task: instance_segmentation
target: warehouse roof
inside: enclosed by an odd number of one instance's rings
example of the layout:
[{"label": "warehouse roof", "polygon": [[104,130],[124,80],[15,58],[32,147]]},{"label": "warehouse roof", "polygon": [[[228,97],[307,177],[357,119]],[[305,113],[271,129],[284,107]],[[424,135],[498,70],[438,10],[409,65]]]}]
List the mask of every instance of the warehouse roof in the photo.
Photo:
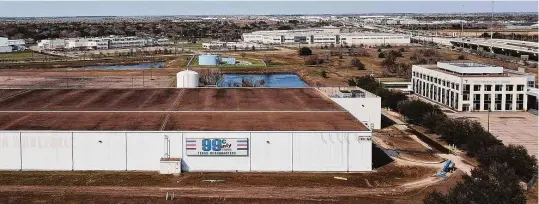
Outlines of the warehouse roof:
[{"label": "warehouse roof", "polygon": [[99,130],[122,131],[275,131],[367,131],[366,127],[358,120],[316,89],[312,88],[197,88],[195,89],[70,89],[14,90],[0,90],[0,130]]}]

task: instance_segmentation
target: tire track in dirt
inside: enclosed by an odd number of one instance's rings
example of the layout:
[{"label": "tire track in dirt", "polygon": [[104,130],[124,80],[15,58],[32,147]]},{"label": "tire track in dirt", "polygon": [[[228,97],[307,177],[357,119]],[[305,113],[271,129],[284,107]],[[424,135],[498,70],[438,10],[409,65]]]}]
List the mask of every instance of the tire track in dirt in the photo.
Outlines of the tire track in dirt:
[{"label": "tire track in dirt", "polygon": [[243,198],[282,199],[315,199],[344,197],[365,196],[374,195],[379,196],[383,195],[390,196],[403,194],[415,190],[427,187],[443,180],[442,178],[434,177],[428,177],[423,179],[406,183],[398,186],[378,188],[336,187],[251,187],[253,186],[224,188],[220,187],[151,187],[114,187],[110,186],[106,187],[100,186],[0,186],[0,192],[27,192],[49,194],[60,194],[69,193],[93,195],[120,196],[142,196],[161,197],[168,193],[174,192],[176,196],[187,197],[206,197]]}]

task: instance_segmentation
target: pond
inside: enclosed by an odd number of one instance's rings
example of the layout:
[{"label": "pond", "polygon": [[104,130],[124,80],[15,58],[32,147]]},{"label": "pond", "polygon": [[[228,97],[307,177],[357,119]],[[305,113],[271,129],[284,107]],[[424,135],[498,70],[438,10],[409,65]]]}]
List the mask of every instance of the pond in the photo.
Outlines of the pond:
[{"label": "pond", "polygon": [[92,69],[137,69],[156,68],[162,68],[165,66],[165,62],[155,62],[153,63],[144,63],[125,65],[101,65],[89,66],[83,68]]},{"label": "pond", "polygon": [[308,86],[298,75],[294,74],[286,74],[280,73],[282,74],[223,74],[223,78],[218,84],[219,87],[242,87],[245,83],[258,84],[257,87],[306,87]]}]

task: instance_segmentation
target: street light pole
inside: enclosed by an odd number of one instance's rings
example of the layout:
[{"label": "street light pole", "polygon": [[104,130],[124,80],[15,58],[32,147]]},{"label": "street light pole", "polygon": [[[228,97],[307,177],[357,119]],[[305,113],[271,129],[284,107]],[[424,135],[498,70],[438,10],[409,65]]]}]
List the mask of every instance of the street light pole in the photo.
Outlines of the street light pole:
[{"label": "street light pole", "polygon": [[490,114],[491,110],[489,107],[487,115],[488,116],[487,119],[487,132],[491,133],[490,132],[490,127],[489,129],[490,123]]}]

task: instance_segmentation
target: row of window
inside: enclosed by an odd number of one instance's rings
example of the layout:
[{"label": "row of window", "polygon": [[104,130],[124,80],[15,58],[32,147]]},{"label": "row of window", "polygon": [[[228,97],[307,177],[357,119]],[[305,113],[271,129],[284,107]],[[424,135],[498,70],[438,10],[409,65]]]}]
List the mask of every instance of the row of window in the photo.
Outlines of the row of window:
[{"label": "row of window", "polygon": [[453,82],[446,81],[439,78],[434,77],[427,75],[415,72],[412,72],[413,77],[414,76],[430,82],[452,89],[459,90],[459,84],[457,84]]},{"label": "row of window", "polygon": [[335,40],[335,38],[314,38],[314,40]]},{"label": "row of window", "polygon": [[[355,40],[370,39],[384,39],[384,37],[361,37],[353,38],[353,37],[350,39]],[[385,39],[404,39],[404,37],[385,37]],[[346,38],[341,38],[342,40],[346,40]]]},{"label": "row of window", "polygon": [[[490,94],[483,94],[483,100],[486,102],[490,102],[492,99],[492,95]],[[513,94],[505,94],[506,96],[506,103],[512,103],[513,98]],[[502,95],[504,94],[494,94],[494,99],[496,102],[501,101],[502,101]],[[522,102],[524,99],[524,94],[517,94],[516,102]],[[473,100],[476,101],[480,101],[481,99],[481,94],[473,94]],[[463,94],[463,101],[468,101],[469,99],[469,94]]]},{"label": "row of window", "polygon": [[[492,91],[493,85],[490,85],[487,84],[483,85],[473,85],[473,91]],[[505,86],[505,91],[514,91],[514,89],[515,85],[507,84]],[[494,91],[500,91],[504,90],[503,87],[505,85],[494,85]],[[524,91],[525,85],[516,85],[516,91]],[[463,92],[469,92],[470,88],[470,86],[469,84],[465,84],[463,88],[464,88]]]}]

